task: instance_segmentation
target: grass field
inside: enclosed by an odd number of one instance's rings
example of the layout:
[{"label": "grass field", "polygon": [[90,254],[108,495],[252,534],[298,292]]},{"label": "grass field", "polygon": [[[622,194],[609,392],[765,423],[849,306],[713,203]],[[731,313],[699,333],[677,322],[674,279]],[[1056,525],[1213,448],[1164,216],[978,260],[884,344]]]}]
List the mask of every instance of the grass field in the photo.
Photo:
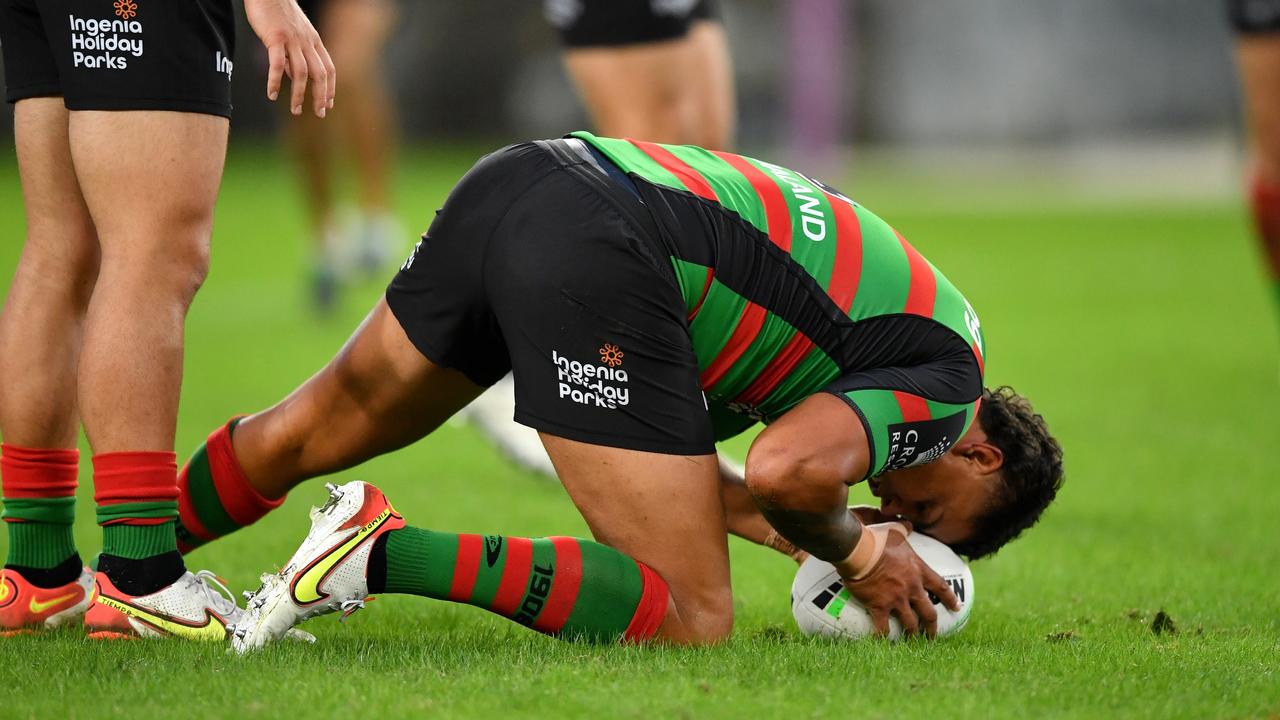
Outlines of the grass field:
[{"label": "grass field", "polygon": [[[737,541],[731,546],[738,627],[730,643],[711,649],[648,649],[565,644],[535,635],[473,608],[388,596],[342,625],[330,617],[310,623],[317,645],[279,647],[250,658],[228,657],[223,649],[162,642],[90,645],[76,632],[0,642],[3,717],[193,717],[538,716],[870,718],[927,717],[1275,717],[1280,715],[1280,487],[1277,322],[1262,285],[1243,217],[1231,201],[1060,205],[1050,193],[967,183],[917,194],[909,184],[882,183],[864,171],[853,193],[888,218],[963,289],[982,316],[989,348],[988,381],[1011,384],[1032,397],[1066,447],[1068,485],[1040,526],[992,560],[977,563],[974,619],[962,635],[937,643],[838,643],[800,638],[791,621],[787,596],[793,567],[785,558]],[[269,154],[241,149],[230,159],[215,234],[213,271],[191,314],[178,451],[183,456],[230,414],[261,409],[301,382],[334,352],[380,291],[377,281],[354,289],[332,321],[316,320],[304,305],[301,215],[291,179]],[[469,427],[451,426],[410,448],[343,475],[379,482],[413,524],[457,531],[581,535],[586,529],[559,486],[518,471],[494,455]],[[324,497],[319,483],[298,490],[282,510],[258,525],[190,557],[191,566],[215,569],[238,590],[256,586],[257,574],[285,560],[306,531],[306,508]],[[419,230],[467,162],[467,154],[414,153],[404,164],[399,205],[408,227]],[[0,163],[0,282],[7,286],[22,237],[20,195],[10,153]],[[84,473],[77,530],[83,553],[97,551],[88,473]],[[1153,633],[1152,617],[1162,609],[1176,622],[1176,632]],[[967,210],[955,197],[998,198]],[[727,449],[741,456],[748,442],[742,438]]]}]

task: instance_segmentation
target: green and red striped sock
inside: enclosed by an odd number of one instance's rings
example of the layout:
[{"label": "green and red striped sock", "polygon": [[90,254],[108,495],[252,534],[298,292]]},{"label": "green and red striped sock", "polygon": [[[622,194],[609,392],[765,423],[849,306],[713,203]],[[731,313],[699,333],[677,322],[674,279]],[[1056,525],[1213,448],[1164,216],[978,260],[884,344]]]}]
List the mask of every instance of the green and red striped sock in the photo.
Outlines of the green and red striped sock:
[{"label": "green and red striped sock", "polygon": [[177,470],[175,453],[143,451],[95,454],[93,458],[95,495],[97,506],[97,523],[103,527],[103,554],[131,560],[142,560],[177,550],[174,525],[177,515]]},{"label": "green and red striped sock", "polygon": [[[0,483],[4,503],[3,518],[8,530],[9,543],[6,566],[24,569],[30,576],[28,580],[38,584],[41,573],[32,571],[48,571],[58,568],[77,555],[72,532],[78,471],[79,453],[74,449],[35,449],[3,444],[0,448]],[[52,587],[70,581],[56,576],[47,585]],[[78,576],[78,561],[69,565]]]},{"label": "green and red striped sock", "polygon": [[409,527],[387,533],[375,548],[370,565],[370,591],[401,593],[475,605],[549,635],[600,642],[648,640],[653,637],[665,618],[668,601],[668,586],[655,571],[612,548],[594,542],[568,537],[530,538],[448,533]]},{"label": "green and red striped sock", "polygon": [[249,482],[235,455],[231,441],[234,428],[241,418],[237,417],[212,432],[178,474],[178,501],[179,518],[176,528],[179,549],[184,553],[253,523],[281,505],[285,498],[269,499],[262,496]]}]

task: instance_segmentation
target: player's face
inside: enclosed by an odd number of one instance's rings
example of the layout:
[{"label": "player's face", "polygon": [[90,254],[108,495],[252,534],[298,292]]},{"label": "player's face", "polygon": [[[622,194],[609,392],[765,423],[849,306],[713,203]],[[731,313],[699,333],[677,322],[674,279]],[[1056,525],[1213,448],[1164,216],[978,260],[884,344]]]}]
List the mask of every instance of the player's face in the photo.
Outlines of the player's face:
[{"label": "player's face", "polygon": [[889,472],[869,481],[872,492],[881,500],[881,513],[890,517],[899,515],[912,523],[914,529],[948,544],[966,541],[975,526],[976,520],[986,508],[999,465],[999,457],[992,458],[985,433],[976,423],[946,455],[931,463]]}]

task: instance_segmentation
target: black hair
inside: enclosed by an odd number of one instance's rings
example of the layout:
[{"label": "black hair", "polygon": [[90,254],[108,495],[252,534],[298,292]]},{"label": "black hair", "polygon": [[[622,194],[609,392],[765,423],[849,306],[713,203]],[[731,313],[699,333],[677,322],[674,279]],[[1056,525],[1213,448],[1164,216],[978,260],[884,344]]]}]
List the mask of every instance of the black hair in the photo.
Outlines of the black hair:
[{"label": "black hair", "polygon": [[991,499],[985,511],[976,519],[974,532],[969,539],[951,547],[972,560],[991,555],[1037,522],[1063,485],[1063,452],[1059,443],[1050,433],[1043,417],[1035,412],[1028,400],[1007,386],[984,390],[978,419],[990,442],[1001,450],[1003,458]]}]

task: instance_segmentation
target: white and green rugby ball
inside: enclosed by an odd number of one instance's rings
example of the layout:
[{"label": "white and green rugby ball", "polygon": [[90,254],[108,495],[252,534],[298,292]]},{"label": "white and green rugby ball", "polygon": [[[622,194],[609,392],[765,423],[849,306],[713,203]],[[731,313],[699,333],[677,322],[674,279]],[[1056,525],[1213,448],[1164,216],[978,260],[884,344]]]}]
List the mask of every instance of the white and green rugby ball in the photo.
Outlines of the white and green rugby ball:
[{"label": "white and green rugby ball", "polygon": [[[793,615],[802,634],[852,639],[871,636],[875,630],[870,615],[845,587],[833,565],[810,556],[801,566],[794,579],[791,594]],[[967,564],[946,545],[926,535],[912,532],[907,538],[911,548],[949,585],[960,601],[961,609],[954,613],[936,600],[934,605],[938,613],[937,631],[939,638],[959,632],[968,622],[974,598],[973,576]],[[895,616],[890,619],[890,640],[901,638],[902,628]]]}]

